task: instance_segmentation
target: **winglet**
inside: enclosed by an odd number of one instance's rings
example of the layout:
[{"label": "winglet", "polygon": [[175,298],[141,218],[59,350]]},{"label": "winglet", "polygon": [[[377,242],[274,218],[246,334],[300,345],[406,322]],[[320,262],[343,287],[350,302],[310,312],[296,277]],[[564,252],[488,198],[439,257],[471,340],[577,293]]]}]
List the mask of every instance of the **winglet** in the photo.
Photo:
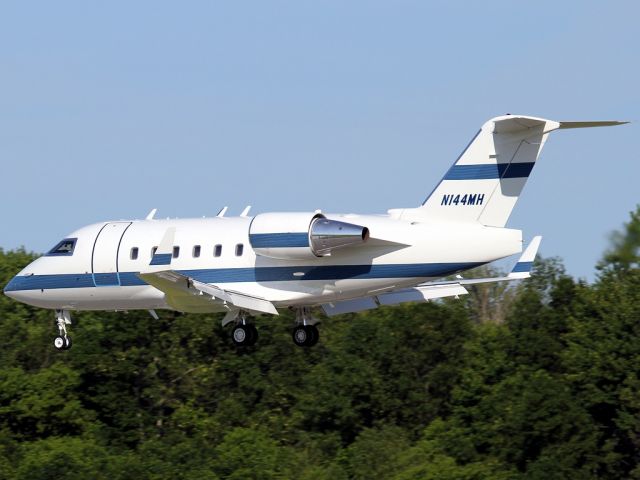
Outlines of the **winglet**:
[{"label": "winglet", "polygon": [[226,207],[225,205],[217,214],[216,216],[219,217],[224,217],[228,209],[227,205]]},{"label": "winglet", "polygon": [[539,248],[542,237],[540,236],[535,236],[525,250],[516,264],[508,275],[508,278],[517,279],[524,279],[530,277],[534,261]]},{"label": "winglet", "polygon": [[168,227],[158,247],[155,251],[149,265],[153,266],[162,265],[170,265],[173,251],[173,246],[176,227]]}]

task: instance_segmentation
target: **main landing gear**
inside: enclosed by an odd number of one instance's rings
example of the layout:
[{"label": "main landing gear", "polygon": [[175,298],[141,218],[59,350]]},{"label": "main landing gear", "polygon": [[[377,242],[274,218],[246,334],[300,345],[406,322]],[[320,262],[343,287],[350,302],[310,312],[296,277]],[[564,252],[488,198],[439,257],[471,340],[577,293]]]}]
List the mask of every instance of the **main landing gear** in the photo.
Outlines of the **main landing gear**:
[{"label": "main landing gear", "polygon": [[[256,327],[250,320],[250,315],[246,311],[238,310],[232,310],[227,313],[222,321],[222,327],[233,324],[231,337],[233,342],[236,347],[249,347],[255,345],[258,339],[258,333]],[[317,344],[319,339],[319,333],[316,325],[320,321],[312,316],[307,307],[301,307],[296,309],[296,318],[295,325],[292,332],[292,339],[297,346],[304,347],[311,347]]]},{"label": "main landing gear", "polygon": [[246,347],[255,345],[258,339],[258,333],[254,324],[249,322],[249,315],[242,311],[238,311],[236,312],[229,312],[222,321],[222,325],[225,326],[230,323],[234,322],[234,326],[232,330],[232,340],[237,347]]},{"label": "main landing gear", "polygon": [[292,333],[292,339],[297,346],[304,347],[311,347],[317,344],[319,337],[319,333],[316,325],[320,321],[310,315],[307,308],[302,307],[296,310],[296,324]]},{"label": "main landing gear", "polygon": [[56,322],[59,333],[59,335],[55,337],[54,342],[54,346],[59,350],[67,350],[71,348],[72,344],[71,337],[68,336],[66,325],[71,325],[71,316],[69,311],[65,310],[56,310]]}]

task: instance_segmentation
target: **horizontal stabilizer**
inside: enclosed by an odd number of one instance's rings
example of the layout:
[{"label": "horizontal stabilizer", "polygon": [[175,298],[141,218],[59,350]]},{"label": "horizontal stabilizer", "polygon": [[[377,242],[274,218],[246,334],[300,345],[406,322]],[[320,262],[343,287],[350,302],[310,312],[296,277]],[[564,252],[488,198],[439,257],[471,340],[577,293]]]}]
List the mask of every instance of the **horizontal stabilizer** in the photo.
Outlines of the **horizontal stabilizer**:
[{"label": "horizontal stabilizer", "polygon": [[559,122],[560,124],[559,129],[589,128],[594,127],[614,126],[621,125],[629,123],[628,121],[581,121],[577,122]]}]

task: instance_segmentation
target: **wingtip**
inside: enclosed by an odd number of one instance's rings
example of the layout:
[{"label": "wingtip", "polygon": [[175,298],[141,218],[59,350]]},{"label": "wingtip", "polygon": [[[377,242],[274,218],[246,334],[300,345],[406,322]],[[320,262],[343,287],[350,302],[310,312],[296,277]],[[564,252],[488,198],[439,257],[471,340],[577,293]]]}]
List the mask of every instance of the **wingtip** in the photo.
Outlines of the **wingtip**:
[{"label": "wingtip", "polygon": [[531,276],[531,272],[533,268],[533,264],[543,237],[540,235],[532,237],[533,238],[507,277],[512,278],[528,278]]}]

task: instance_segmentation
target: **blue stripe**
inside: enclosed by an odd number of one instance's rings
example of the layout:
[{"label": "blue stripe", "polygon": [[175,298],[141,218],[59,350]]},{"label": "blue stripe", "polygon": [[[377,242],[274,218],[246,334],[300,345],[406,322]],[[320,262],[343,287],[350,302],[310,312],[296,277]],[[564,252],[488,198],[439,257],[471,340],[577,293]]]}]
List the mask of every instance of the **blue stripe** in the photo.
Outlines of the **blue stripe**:
[{"label": "blue stripe", "polygon": [[150,263],[150,265],[169,265],[171,262],[172,253],[163,254],[160,254],[156,253],[157,254],[154,254]]},{"label": "blue stripe", "polygon": [[530,272],[532,269],[533,263],[534,262],[531,261],[527,262],[518,262],[511,271],[515,273],[520,272]]},{"label": "blue stripe", "polygon": [[534,166],[534,162],[520,162],[522,163],[500,164],[453,165],[445,176],[443,180],[469,180],[492,179],[515,178],[525,178],[529,176]]},{"label": "blue stripe", "polygon": [[96,287],[119,286],[120,284],[119,276],[117,272],[112,273],[93,273],[93,280]]},{"label": "blue stripe", "polygon": [[[390,278],[416,278],[441,277],[481,265],[481,263],[468,263],[393,264],[379,265],[300,266],[283,267],[235,268],[215,269],[177,270],[182,274],[206,283],[257,282],[282,281],[361,279]],[[16,276],[5,286],[4,291],[94,287],[92,274],[59,274],[57,275],[44,275]],[[119,277],[121,286],[138,286],[147,284],[137,276],[137,272],[120,272]],[[299,277],[292,274],[304,271],[305,276]]]},{"label": "blue stripe", "polygon": [[249,238],[251,246],[254,248],[275,248],[308,247],[309,243],[308,232],[302,232],[300,233],[277,233],[255,234],[250,234]]}]

